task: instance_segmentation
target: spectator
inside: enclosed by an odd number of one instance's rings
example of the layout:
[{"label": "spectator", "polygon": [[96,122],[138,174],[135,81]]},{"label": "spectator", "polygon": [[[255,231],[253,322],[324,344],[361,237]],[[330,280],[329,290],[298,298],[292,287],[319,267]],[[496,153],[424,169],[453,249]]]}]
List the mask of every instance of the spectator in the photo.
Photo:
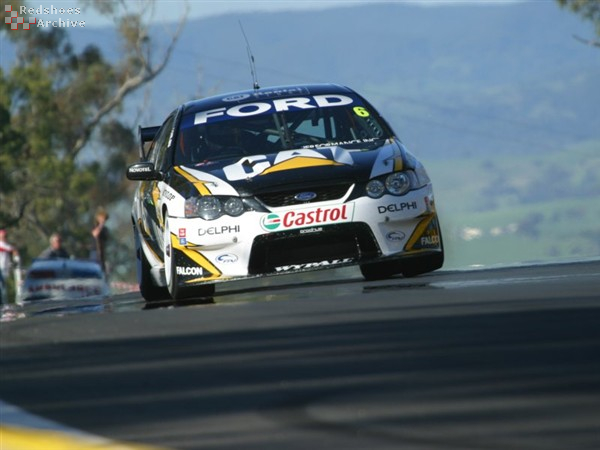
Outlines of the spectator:
[{"label": "spectator", "polygon": [[0,231],[0,271],[4,280],[8,280],[10,277],[12,268],[13,258],[18,258],[18,253],[17,249],[6,241],[6,230],[2,229]]},{"label": "spectator", "polygon": [[107,212],[104,208],[100,207],[96,211],[94,228],[93,228],[91,233],[94,239],[93,240],[92,247],[90,253],[90,259],[96,260],[100,265],[103,271],[106,273],[106,262],[105,258],[106,252],[106,246],[109,236],[109,231],[107,226],[106,228],[106,221],[108,220],[109,216]]},{"label": "spectator", "polygon": [[70,256],[68,252],[62,247],[62,238],[60,234],[55,232],[50,237],[50,247],[43,251],[38,257],[44,259],[63,258],[69,258]]}]

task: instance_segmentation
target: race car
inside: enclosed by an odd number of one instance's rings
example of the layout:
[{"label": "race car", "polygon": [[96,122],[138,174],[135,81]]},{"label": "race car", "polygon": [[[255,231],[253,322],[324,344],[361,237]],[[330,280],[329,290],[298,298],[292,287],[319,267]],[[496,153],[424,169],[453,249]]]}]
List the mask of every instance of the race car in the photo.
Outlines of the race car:
[{"label": "race car", "polygon": [[77,259],[53,258],[51,259],[35,259],[28,270],[17,303],[21,304],[41,300],[72,300],[79,299],[94,300],[108,297],[111,293],[106,277],[99,264],[94,261]]},{"label": "race car", "polygon": [[140,161],[128,167],[127,178],[140,182],[133,199],[132,216],[140,291],[147,301],[212,296],[217,283],[230,280],[358,265],[366,280],[382,279],[397,274],[412,276],[436,270],[443,265],[444,251],[431,181],[424,167],[406,148],[386,121],[366,99],[348,87],[331,84],[316,84],[261,88],[210,97],[182,104],[169,115],[161,126],[140,127]]}]

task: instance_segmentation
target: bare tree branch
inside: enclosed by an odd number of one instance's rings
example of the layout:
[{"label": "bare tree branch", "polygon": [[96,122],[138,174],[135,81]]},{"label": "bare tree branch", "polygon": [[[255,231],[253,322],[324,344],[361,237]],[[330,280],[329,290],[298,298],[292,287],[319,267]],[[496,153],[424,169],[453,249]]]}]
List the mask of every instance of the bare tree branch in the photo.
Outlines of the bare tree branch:
[{"label": "bare tree branch", "polygon": [[136,45],[136,56],[141,63],[141,67],[137,74],[126,79],[117,90],[113,96],[105,104],[100,107],[83,129],[79,137],[72,148],[69,153],[72,157],[76,156],[88,142],[93,131],[102,119],[122,103],[123,99],[141,86],[151,81],[163,71],[171,57],[172,53],[184,27],[186,14],[183,14],[180,20],[177,28],[161,60],[157,66],[152,67],[149,51],[144,52],[144,47],[147,47],[148,38],[144,33],[140,33],[140,37]]},{"label": "bare tree branch", "polygon": [[576,35],[573,35],[574,38],[579,41],[587,45],[598,47],[600,47],[600,41],[588,40],[580,37]]}]

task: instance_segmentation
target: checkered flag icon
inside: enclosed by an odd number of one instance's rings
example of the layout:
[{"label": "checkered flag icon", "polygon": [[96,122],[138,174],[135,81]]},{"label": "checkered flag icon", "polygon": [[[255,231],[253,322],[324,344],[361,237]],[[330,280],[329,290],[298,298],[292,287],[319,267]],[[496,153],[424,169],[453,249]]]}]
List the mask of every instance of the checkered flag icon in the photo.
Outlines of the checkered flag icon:
[{"label": "checkered flag icon", "polygon": [[23,17],[19,17],[17,12],[12,10],[12,5],[5,5],[5,12],[10,12],[10,16],[5,18],[5,23],[11,25],[11,30],[18,30],[19,24],[21,24],[23,30],[29,30],[31,24],[35,24],[37,19],[34,17],[29,17],[27,23]]}]

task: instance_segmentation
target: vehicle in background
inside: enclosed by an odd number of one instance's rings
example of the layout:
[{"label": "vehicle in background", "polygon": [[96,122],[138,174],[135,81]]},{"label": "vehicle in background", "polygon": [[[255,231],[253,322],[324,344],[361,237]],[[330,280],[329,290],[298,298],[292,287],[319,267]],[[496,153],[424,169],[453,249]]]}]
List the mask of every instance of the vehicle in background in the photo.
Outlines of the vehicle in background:
[{"label": "vehicle in background", "polygon": [[71,259],[62,259],[36,259],[28,270],[22,288],[19,303],[41,300],[56,299],[64,300],[77,299],[96,299],[110,296],[110,289],[104,273],[98,263],[89,260]]}]

